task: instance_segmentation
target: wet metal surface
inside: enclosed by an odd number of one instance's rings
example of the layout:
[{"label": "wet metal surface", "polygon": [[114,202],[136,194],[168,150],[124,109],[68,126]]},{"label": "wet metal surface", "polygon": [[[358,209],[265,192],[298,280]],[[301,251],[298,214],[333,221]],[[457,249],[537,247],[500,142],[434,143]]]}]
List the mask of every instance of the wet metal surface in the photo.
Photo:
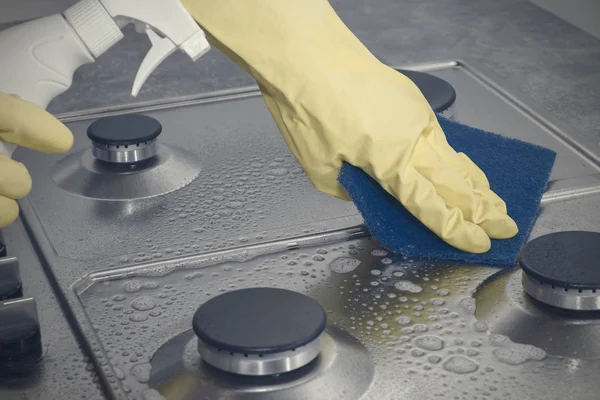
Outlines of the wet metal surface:
[{"label": "wet metal surface", "polygon": [[[157,265],[153,268],[141,267],[126,278],[114,279],[108,274],[90,276],[79,296],[102,345],[102,357],[125,376],[119,384],[134,398],[158,392],[167,399],[254,398],[258,399],[339,398],[347,399],[458,398],[542,399],[571,397],[581,399],[596,399],[597,380],[591,378],[600,371],[600,362],[572,355],[567,360],[550,346],[537,346],[530,327],[510,336],[487,326],[486,318],[476,318],[476,307],[484,310],[490,306],[490,298],[480,297],[476,288],[496,271],[491,268],[420,264],[386,252],[368,238],[337,243],[329,243],[272,253],[276,246],[244,249],[237,262],[221,261],[235,256],[224,254],[209,255],[179,264],[176,270],[159,277],[162,272],[172,270],[166,265]],[[194,338],[189,332],[192,316],[197,306],[220,292],[266,285],[296,290],[317,299],[327,311],[331,331],[341,333],[328,335],[322,360],[333,358],[339,363],[310,376],[298,372],[288,381],[286,376],[269,379],[242,378],[214,371],[199,359]],[[571,371],[572,358],[587,367]],[[520,327],[514,320],[500,325]],[[540,327],[539,336],[553,332]],[[322,374],[329,378],[320,385],[318,381]],[[566,375],[564,379],[558,382],[556,377]],[[560,339],[560,329],[553,338]],[[336,368],[348,369],[341,374]],[[372,377],[367,371],[373,366]]]},{"label": "wet metal surface", "polygon": [[[447,3],[431,0],[381,0],[335,1],[331,2],[341,17],[375,55],[390,64],[399,65],[458,57],[482,63],[509,84],[527,93],[543,108],[543,112],[569,124],[593,142],[588,150],[597,151],[600,140],[600,114],[595,100],[600,96],[600,41],[523,0],[469,0]],[[53,274],[46,275],[44,261],[35,252],[53,255],[56,250],[43,239],[34,250],[20,221],[3,230],[10,256],[18,256],[26,296],[34,296],[38,305],[45,353],[42,362],[28,377],[16,380],[0,379],[0,399],[5,400],[42,399],[105,399],[98,382],[108,382],[102,375],[96,375],[79,346],[68,320],[68,305],[57,302],[62,294],[66,296],[69,306],[78,316],[78,321],[86,321],[71,291],[71,284],[89,272],[113,267],[110,262],[72,262],[68,259],[52,257],[54,272],[61,277],[61,287],[52,288]],[[218,51],[211,52],[198,63],[191,63],[181,55],[170,57],[150,78],[140,96],[132,100],[129,89],[137,69],[150,45],[144,35],[136,35],[131,28],[122,42],[94,64],[84,66],[76,72],[72,88],[51,103],[50,112],[73,112],[77,115],[86,108],[110,106],[117,110],[126,104],[201,93],[253,84],[253,80]],[[588,177],[576,178],[582,186],[573,191],[573,180],[561,191],[560,181],[553,184],[553,190],[546,194],[532,237],[555,231],[574,229],[597,230],[600,225],[600,199]],[[541,373],[550,381],[549,387],[558,389],[549,394],[543,385],[538,398],[561,400],[565,398],[596,399],[598,388],[589,388],[597,379],[597,369],[579,353],[578,357],[544,361],[547,368],[535,369],[529,387],[538,385]],[[95,211],[111,221],[139,216],[150,218],[164,204],[160,197],[142,202],[101,202],[95,205]],[[486,387],[478,377],[471,374],[457,383],[477,390],[477,394],[458,394],[458,398],[510,398],[504,391],[514,392],[513,398],[527,398],[519,384]],[[430,388],[437,383],[410,376],[410,383],[387,398],[435,398]],[[80,242],[53,232],[52,241],[73,258],[93,249],[81,244],[86,241],[103,241],[101,236],[88,235]],[[61,212],[56,215],[73,226],[85,224],[87,219]],[[484,303],[478,298],[478,315],[502,296],[499,291],[496,297]],[[492,119],[485,128],[500,128],[505,121]],[[84,324],[82,330],[91,339],[95,334]],[[147,231],[155,228],[138,222],[137,227]],[[109,250],[121,253],[122,242]],[[182,246],[179,258],[192,251]],[[485,109],[483,115],[494,117],[493,110]],[[34,176],[34,189],[43,178]],[[572,339],[568,347],[578,348],[576,341]],[[499,316],[511,309],[497,309]],[[107,371],[108,379],[114,379],[113,371]],[[536,338],[553,337],[549,332]],[[153,392],[148,392],[145,400],[152,399]],[[40,210],[53,204],[41,203]],[[125,372],[119,371],[116,379],[122,378]],[[403,369],[397,375],[404,376],[407,370]],[[95,349],[102,347],[92,340]],[[493,327],[502,332],[502,325]]]},{"label": "wet metal surface", "polygon": [[[161,167],[141,172],[138,181],[128,182],[134,175],[115,173],[111,182],[110,171],[93,172],[102,185],[91,185],[95,179],[76,179],[90,175],[90,142],[83,133],[98,115],[74,117],[68,124],[76,136],[71,155],[42,155],[20,148],[14,156],[26,164],[37,183],[23,206],[24,210],[35,209],[36,218],[56,256],[76,261],[101,262],[102,267],[154,260],[344,228],[359,225],[362,221],[353,204],[341,201],[315,191],[278,132],[258,92],[250,88],[236,93],[204,98],[199,98],[129,110],[150,115],[163,125],[163,144],[186,149],[195,155],[203,169],[198,177],[186,186],[170,195],[129,202],[130,208],[145,210],[124,215],[117,212],[124,205],[87,199],[57,188],[56,184],[88,197],[113,198],[111,194],[124,192],[132,198],[146,197],[155,185],[162,190],[167,176],[188,177],[195,166],[172,155]],[[551,176],[551,194],[579,189],[600,190],[600,157],[584,137],[539,113],[529,105],[514,100],[514,90],[502,89],[502,84],[466,65],[450,61],[413,67],[442,77],[454,86],[457,93],[454,116],[457,121],[548,147],[558,152],[556,164]],[[79,276],[92,270],[89,264],[79,264]],[[73,225],[57,215],[83,222]],[[139,229],[149,225],[149,214],[153,229]]]},{"label": "wet metal surface", "polygon": [[560,358],[578,360],[600,360],[600,347],[597,342],[600,335],[600,313],[587,311],[574,312],[560,309],[546,305],[528,296],[523,289],[521,269],[499,274],[479,289],[475,295],[478,305],[476,316],[480,319],[488,322],[494,331],[510,337],[518,341],[523,341],[545,349],[548,354]]},{"label": "wet metal surface", "polygon": [[115,200],[126,201],[161,196],[182,188],[194,181],[199,175],[202,169],[201,162],[196,156],[185,150],[180,148],[158,144],[156,148],[157,154],[151,158],[134,164],[124,164],[108,163],[95,159],[92,149],[86,148],[60,160],[54,167],[52,173],[52,182],[72,196],[81,196],[91,200]]},{"label": "wet metal surface", "polygon": [[[242,398],[267,398],[278,393],[287,398],[327,398],[344,392],[346,398],[443,398],[449,393],[467,398],[549,398],[569,386],[556,387],[556,374],[565,374],[561,359],[547,357],[546,350],[525,340],[517,341],[495,335],[476,319],[474,292],[496,270],[488,268],[419,264],[382,251],[376,242],[365,237],[359,216],[353,206],[317,193],[292,158],[254,88],[241,91],[152,105],[128,112],[145,112],[162,122],[164,144],[183,147],[197,154],[203,168],[196,180],[171,194],[130,201],[101,201],[78,196],[53,185],[52,169],[65,155],[38,155],[19,148],[16,158],[27,163],[37,184],[22,205],[24,217],[48,268],[74,316],[110,397],[126,399],[184,398],[201,389]],[[206,368],[198,359],[194,341],[172,339],[190,331],[192,314],[203,301],[220,292],[259,285],[276,286],[303,292],[319,301],[328,313],[330,342],[332,364],[302,378],[273,382],[232,381],[226,374],[208,382]],[[447,79],[457,89],[455,120],[550,147],[558,152],[557,162],[532,237],[576,225],[581,230],[600,226],[598,191],[598,156],[583,138],[540,113],[478,69],[454,61],[414,66]],[[576,398],[588,399],[595,391],[597,366],[591,363],[586,370],[568,376],[577,387]],[[84,154],[91,144],[81,132],[100,114],[76,116],[65,120],[76,136],[73,153]],[[180,357],[167,361],[159,356],[163,347],[178,346]],[[190,366],[201,364],[200,372]],[[498,114],[484,112],[493,108]]]},{"label": "wet metal surface", "polygon": [[264,399],[294,399],[319,398],[322,393],[328,393],[331,399],[338,395],[345,399],[356,398],[366,392],[373,379],[373,364],[366,349],[352,336],[338,329],[330,327],[323,337],[323,349],[319,357],[303,368],[281,375],[266,377],[235,377],[211,367],[200,359],[195,345],[197,341],[189,331],[185,332],[166,343],[156,352],[151,361],[151,373],[148,385],[168,399],[204,398],[209,399],[225,398]]},{"label": "wet metal surface", "polygon": [[42,360],[24,376],[1,376],[0,381],[0,399],[5,400],[38,400],[69,399],[102,400],[106,398],[99,385],[99,380],[94,367],[76,339],[75,334],[55,294],[33,247],[27,238],[26,233],[21,223],[17,222],[3,230],[9,256],[18,256],[24,296],[35,298],[40,325],[43,349]]}]

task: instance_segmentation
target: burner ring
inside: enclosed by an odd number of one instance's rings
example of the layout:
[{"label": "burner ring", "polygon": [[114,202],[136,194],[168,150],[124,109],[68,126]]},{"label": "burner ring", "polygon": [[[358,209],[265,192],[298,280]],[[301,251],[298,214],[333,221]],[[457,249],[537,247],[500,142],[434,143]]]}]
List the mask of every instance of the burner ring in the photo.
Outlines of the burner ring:
[{"label": "burner ring", "polygon": [[273,288],[251,288],[229,292],[218,296],[204,303],[196,312],[193,319],[193,329],[198,338],[198,350],[203,360],[214,367],[225,371],[243,375],[261,376],[279,374],[292,371],[308,364],[321,353],[321,338],[326,326],[326,314],[322,307],[313,299],[295,291]]},{"label": "burner ring", "polygon": [[109,163],[130,164],[146,160],[157,155],[156,140],[162,131],[162,125],[153,118],[138,114],[126,114],[101,118],[93,122],[87,129],[88,138],[92,141],[92,154],[98,159]]},{"label": "burner ring", "polygon": [[140,162],[149,159],[157,154],[156,143],[156,139],[153,140],[133,145],[106,145],[98,143],[93,143],[92,154],[98,159],[109,163],[130,164]]},{"label": "burner ring", "polygon": [[525,272],[522,276],[522,283],[525,290],[530,296],[543,303],[559,308],[572,310],[587,311],[600,310],[600,289],[571,289],[563,287],[559,287],[545,283],[530,277]]},{"label": "burner ring", "polygon": [[315,359],[321,353],[321,336],[305,345],[292,350],[277,353],[253,354],[246,354],[229,352],[210,346],[198,338],[198,351],[202,359],[209,364],[216,368],[241,375],[263,376],[268,375],[274,375],[292,371],[300,368],[306,365]]},{"label": "burner ring", "polygon": [[519,256],[519,264],[523,271],[522,283],[525,290],[530,296],[543,303],[563,309],[587,311],[600,310],[600,270],[597,265],[600,258],[600,233],[577,231],[569,231],[550,234],[537,238],[526,244]]}]

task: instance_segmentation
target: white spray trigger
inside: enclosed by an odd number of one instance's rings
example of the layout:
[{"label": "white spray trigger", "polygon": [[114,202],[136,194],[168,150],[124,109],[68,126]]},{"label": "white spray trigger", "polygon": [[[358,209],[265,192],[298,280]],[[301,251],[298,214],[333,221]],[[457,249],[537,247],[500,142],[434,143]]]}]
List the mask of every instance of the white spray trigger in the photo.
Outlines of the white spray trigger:
[{"label": "white spray trigger", "polygon": [[145,26],[145,32],[153,45],[146,55],[139,68],[133,85],[131,96],[136,97],[147,79],[158,66],[167,58],[177,50],[177,46],[172,41],[166,37],[162,38],[147,25]]}]

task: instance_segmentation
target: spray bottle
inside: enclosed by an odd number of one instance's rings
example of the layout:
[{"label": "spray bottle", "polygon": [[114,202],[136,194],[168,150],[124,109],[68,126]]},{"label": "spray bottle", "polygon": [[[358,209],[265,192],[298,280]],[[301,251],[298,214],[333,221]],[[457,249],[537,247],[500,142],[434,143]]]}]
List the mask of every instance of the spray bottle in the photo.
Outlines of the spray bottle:
[{"label": "spray bottle", "polygon": [[[124,37],[121,29],[129,23],[134,23],[137,31],[147,33],[152,45],[139,68],[130,94],[135,97],[151,73],[170,55],[179,49],[195,61],[211,49],[202,30],[178,0],[81,0],[61,14],[56,14],[19,24],[0,32],[0,91],[9,94],[14,94],[45,109],[52,99],[68,90],[72,83],[73,74],[80,66],[93,62]],[[0,153],[11,156],[17,146],[0,141]]]}]

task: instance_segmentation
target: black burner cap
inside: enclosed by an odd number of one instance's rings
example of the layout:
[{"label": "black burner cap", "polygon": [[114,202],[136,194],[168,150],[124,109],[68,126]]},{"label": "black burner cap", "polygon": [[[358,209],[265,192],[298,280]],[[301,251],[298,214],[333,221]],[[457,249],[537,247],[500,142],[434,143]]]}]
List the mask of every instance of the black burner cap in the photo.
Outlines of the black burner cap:
[{"label": "black burner cap", "polygon": [[401,73],[411,80],[421,91],[435,113],[441,113],[451,107],[454,103],[456,99],[456,93],[452,85],[446,81],[433,75],[421,72],[398,69],[397,71]]},{"label": "black burner cap", "polygon": [[519,254],[518,260],[521,267],[526,274],[548,284],[566,288],[589,290],[600,289],[600,233],[580,231],[565,231],[541,236],[527,243]]},{"label": "black burner cap", "polygon": [[132,145],[149,141],[158,137],[162,130],[162,126],[158,121],[151,117],[139,114],[126,114],[101,118],[95,121],[88,127],[87,132],[88,138],[97,143],[114,146],[121,145]]},{"label": "black burner cap", "polygon": [[293,350],[309,343],[318,338],[324,331],[326,324],[326,313],[317,301],[303,294],[288,290],[273,288],[252,288],[233,291],[215,297],[203,304],[196,312],[193,318],[193,330],[201,341],[220,350],[244,354],[270,354]]},{"label": "black burner cap", "polygon": [[0,325],[0,373],[7,372],[25,371],[37,363],[42,354],[41,333],[39,323],[28,315],[15,310],[15,312],[3,315],[3,319]]}]

